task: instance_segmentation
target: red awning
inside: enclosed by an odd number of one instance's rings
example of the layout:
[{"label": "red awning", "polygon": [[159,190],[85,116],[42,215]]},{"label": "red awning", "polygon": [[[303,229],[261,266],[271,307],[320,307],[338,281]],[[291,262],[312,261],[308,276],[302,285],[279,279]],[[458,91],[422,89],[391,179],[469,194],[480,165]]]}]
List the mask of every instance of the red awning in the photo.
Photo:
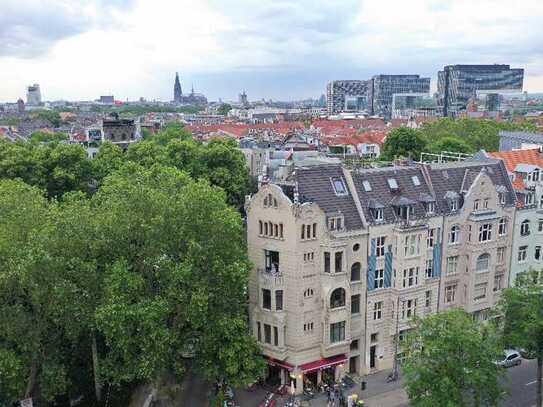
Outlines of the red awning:
[{"label": "red awning", "polygon": [[288,370],[291,371],[294,369],[294,366],[286,362],[282,361],[272,358],[267,358],[267,363],[271,366],[278,366]]},{"label": "red awning", "polygon": [[330,367],[343,363],[347,362],[347,357],[343,354],[337,355],[332,357],[326,358],[316,361],[300,365],[299,368],[304,373],[309,373],[320,369],[324,369]]}]

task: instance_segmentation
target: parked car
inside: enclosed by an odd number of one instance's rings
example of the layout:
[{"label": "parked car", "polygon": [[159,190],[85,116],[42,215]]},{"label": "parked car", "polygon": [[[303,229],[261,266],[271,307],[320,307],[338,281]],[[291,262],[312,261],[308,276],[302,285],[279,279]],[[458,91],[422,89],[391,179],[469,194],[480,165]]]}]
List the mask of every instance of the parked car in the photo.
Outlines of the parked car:
[{"label": "parked car", "polygon": [[520,365],[522,360],[522,358],[519,352],[515,350],[509,349],[504,351],[504,357],[503,359],[496,362],[497,365],[505,368]]}]

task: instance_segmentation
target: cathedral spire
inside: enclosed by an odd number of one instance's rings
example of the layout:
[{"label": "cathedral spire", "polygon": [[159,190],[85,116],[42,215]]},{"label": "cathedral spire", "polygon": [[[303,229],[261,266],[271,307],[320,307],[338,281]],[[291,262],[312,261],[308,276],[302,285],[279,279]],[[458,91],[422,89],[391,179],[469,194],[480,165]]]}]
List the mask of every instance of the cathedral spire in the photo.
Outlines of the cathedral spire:
[{"label": "cathedral spire", "polygon": [[175,78],[174,89],[174,102],[179,103],[181,103],[182,97],[182,91],[178,73],[176,72]]}]

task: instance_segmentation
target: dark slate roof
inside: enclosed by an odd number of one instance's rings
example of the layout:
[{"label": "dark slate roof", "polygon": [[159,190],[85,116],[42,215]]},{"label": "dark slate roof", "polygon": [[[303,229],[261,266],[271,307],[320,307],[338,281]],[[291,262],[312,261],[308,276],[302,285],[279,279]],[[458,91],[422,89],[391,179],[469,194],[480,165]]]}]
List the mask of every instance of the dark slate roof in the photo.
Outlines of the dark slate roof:
[{"label": "dark slate roof", "polygon": [[[407,166],[405,167],[389,167],[376,169],[356,170],[352,172],[353,179],[366,220],[371,224],[375,224],[374,216],[370,209],[374,206],[373,202],[376,201],[384,204],[383,213],[384,223],[391,223],[399,221],[396,215],[394,205],[414,203],[414,215],[410,218],[414,220],[426,217],[426,211],[420,197],[432,196],[432,193],[424,178],[421,167],[417,166]],[[398,190],[391,190],[388,183],[389,178],[395,179],[398,186]],[[363,184],[364,180],[370,183],[371,191],[366,191]],[[416,175],[420,182],[420,185],[414,185],[412,177]]]},{"label": "dark slate roof", "polygon": [[445,198],[448,191],[455,192],[462,196],[462,191],[468,191],[476,177],[482,170],[486,172],[496,187],[500,185],[506,187],[508,192],[506,196],[506,205],[514,205],[515,201],[515,193],[505,167],[501,160],[496,160],[490,159],[486,161],[465,161],[441,164],[432,164],[428,166],[428,171],[437,201],[437,207],[440,212],[444,213],[449,212],[448,202]]},{"label": "dark slate roof", "polygon": [[[297,184],[300,202],[316,202],[325,213],[334,213],[341,212],[344,216],[345,229],[349,230],[362,229],[363,225],[354,202],[352,194],[343,175],[342,167],[339,165],[320,165],[316,166],[296,169],[295,176],[295,180]],[[336,195],[331,181],[336,178],[342,178],[349,194],[341,196]]]},{"label": "dark slate roof", "polygon": [[535,143],[543,143],[543,133],[535,133],[519,131],[500,131],[499,134],[500,137],[503,137],[515,139],[523,141],[527,141]]}]

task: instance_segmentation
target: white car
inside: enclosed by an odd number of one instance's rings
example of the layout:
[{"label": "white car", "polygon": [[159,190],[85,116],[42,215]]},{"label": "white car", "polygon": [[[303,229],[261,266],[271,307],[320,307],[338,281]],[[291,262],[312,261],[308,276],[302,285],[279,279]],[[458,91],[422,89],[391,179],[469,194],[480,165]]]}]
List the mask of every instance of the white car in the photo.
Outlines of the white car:
[{"label": "white car", "polygon": [[522,358],[519,352],[515,350],[509,349],[504,351],[504,358],[501,360],[497,361],[497,365],[505,368],[520,365],[522,360]]}]

